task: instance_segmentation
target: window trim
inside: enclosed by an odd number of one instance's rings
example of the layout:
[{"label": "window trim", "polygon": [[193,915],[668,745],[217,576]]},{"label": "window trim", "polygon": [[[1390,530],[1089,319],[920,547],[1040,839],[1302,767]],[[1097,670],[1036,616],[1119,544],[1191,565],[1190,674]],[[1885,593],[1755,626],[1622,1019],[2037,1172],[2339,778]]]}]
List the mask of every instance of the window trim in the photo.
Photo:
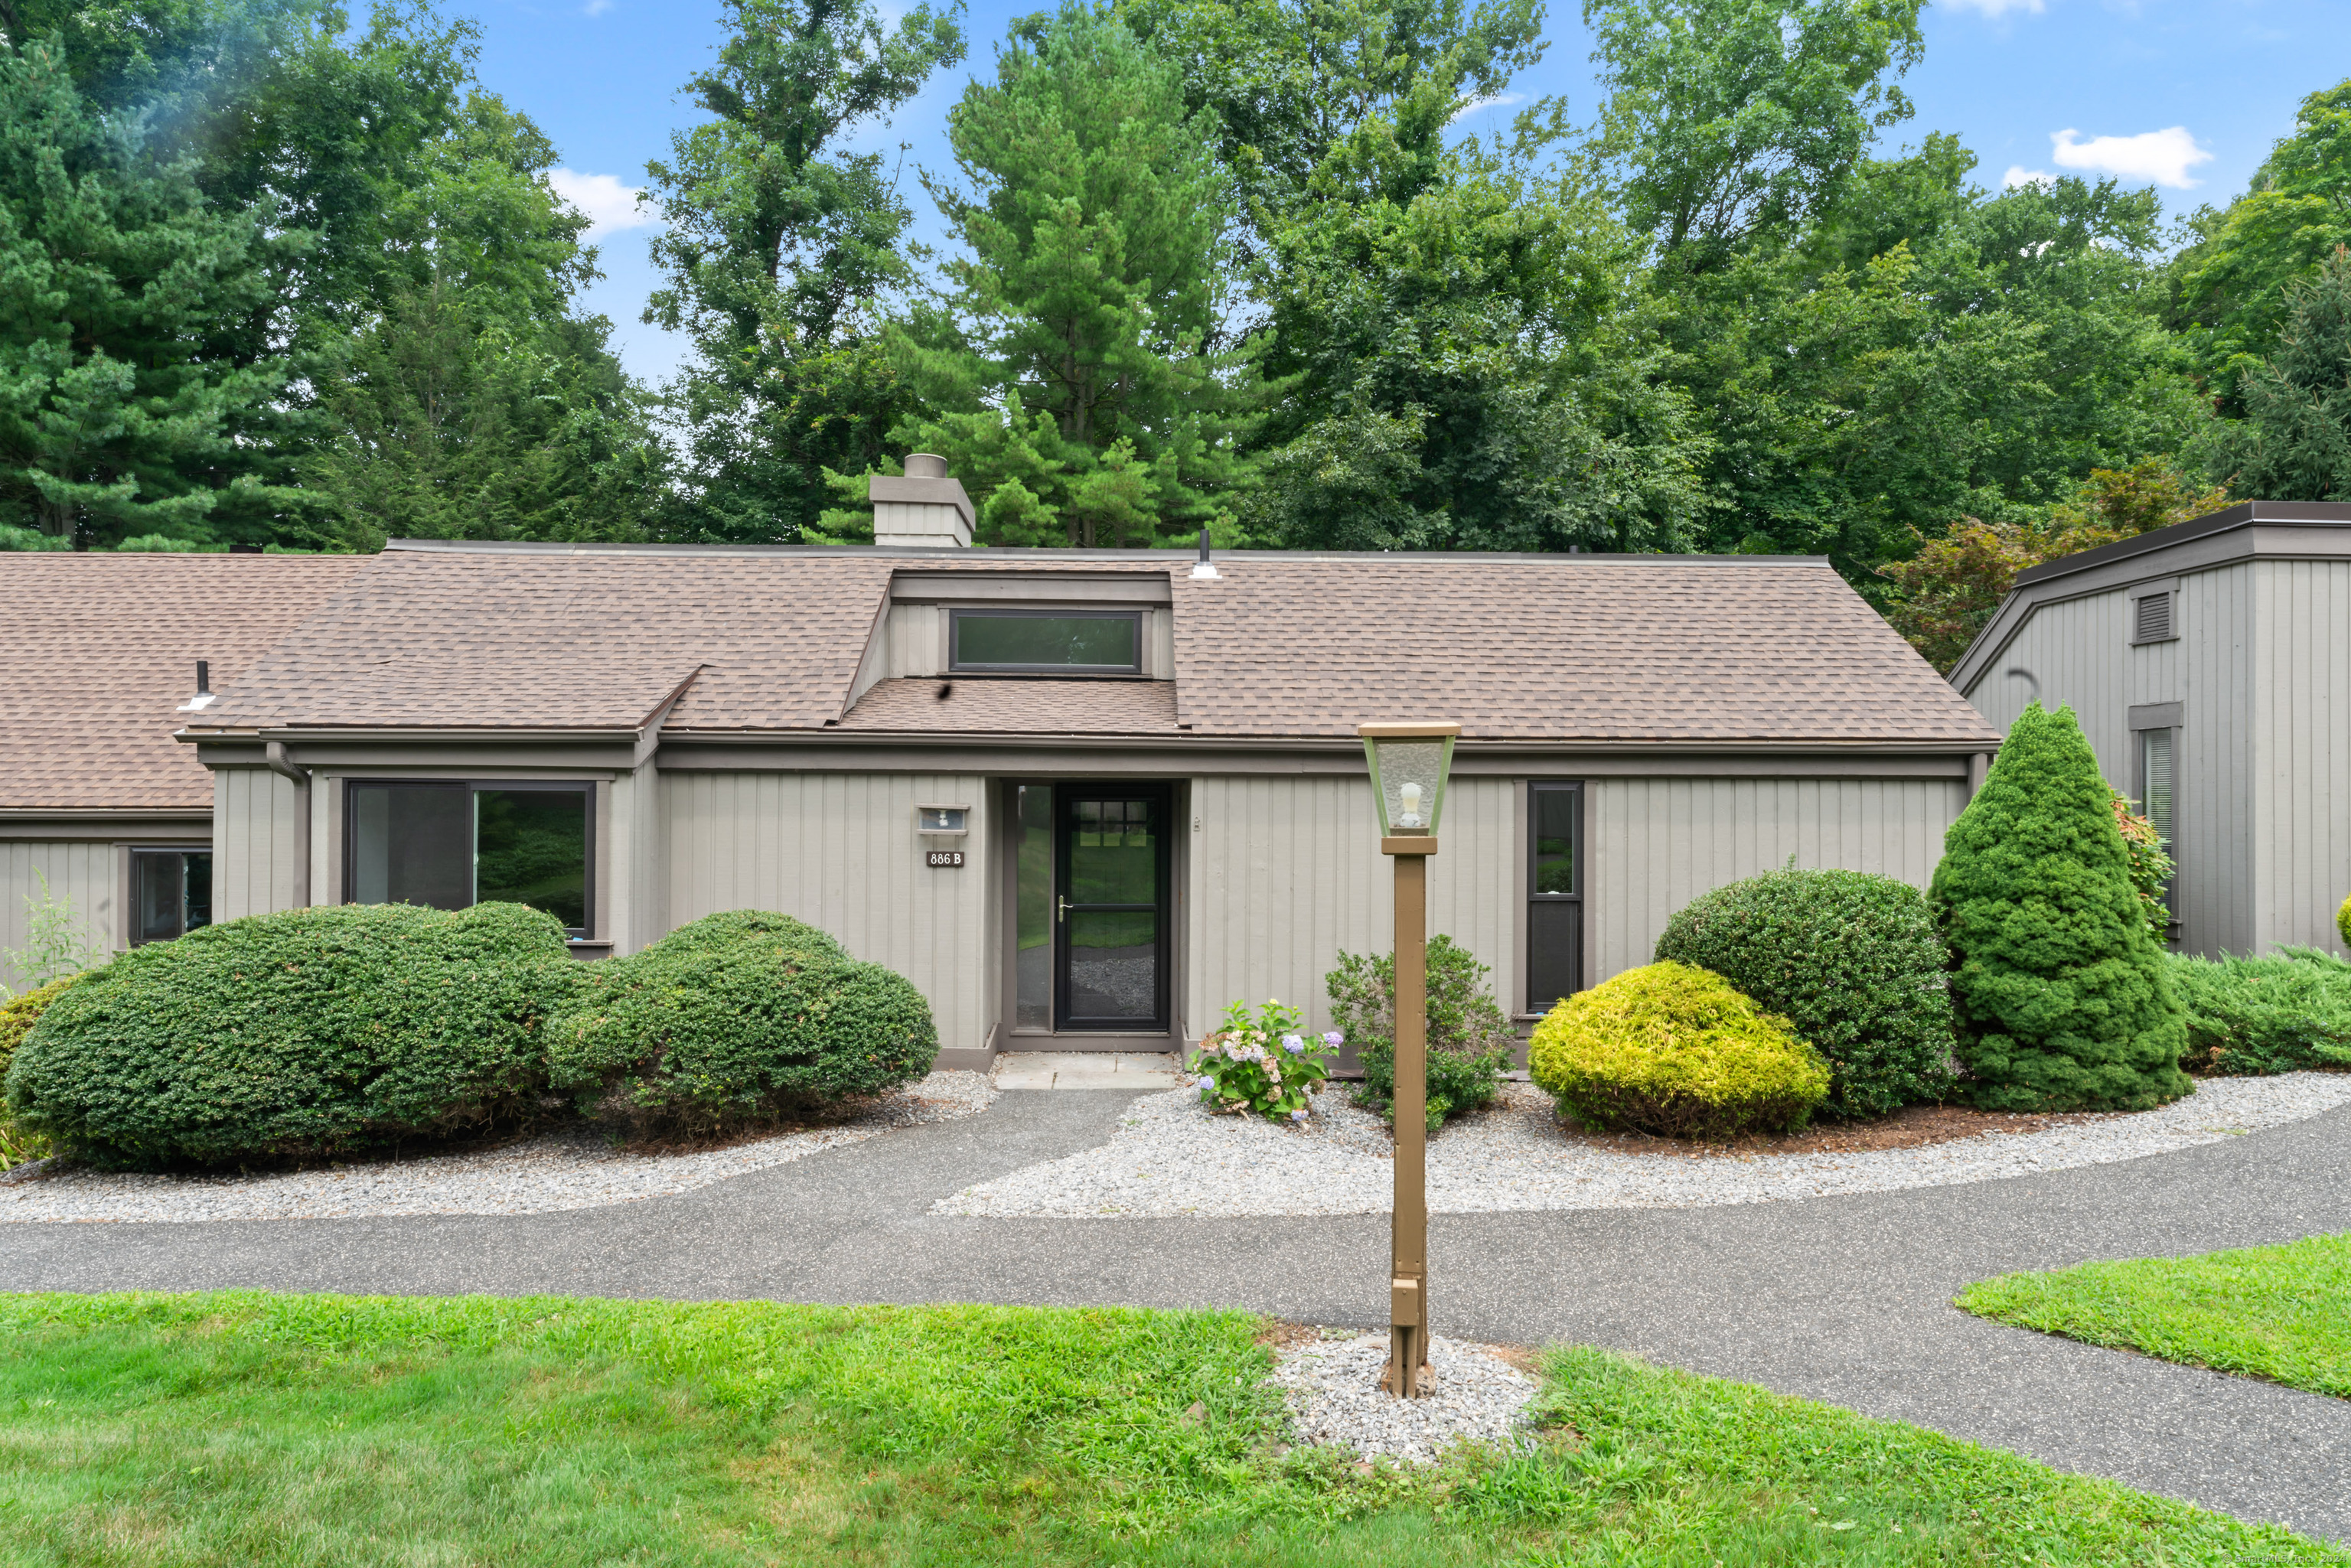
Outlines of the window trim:
[{"label": "window trim", "polygon": [[[1589,931],[1586,862],[1586,803],[1589,781],[1580,779],[1529,779],[1526,789],[1526,821],[1522,864],[1524,868],[1525,928],[1521,956],[1526,968],[1520,981],[1522,1017],[1541,1017],[1558,1002],[1557,997],[1538,1004],[1534,993],[1536,973],[1534,907],[1543,904],[1573,904],[1577,910],[1575,937],[1570,955],[1575,990],[1584,989]],[[1539,797],[1545,792],[1569,794],[1573,801],[1570,849],[1573,890],[1563,894],[1537,892],[1541,809]]]},{"label": "window trim", "polygon": [[598,932],[597,821],[601,796],[600,781],[590,779],[530,779],[353,776],[336,779],[341,789],[338,817],[342,837],[340,902],[355,903],[357,836],[352,818],[357,804],[353,790],[375,787],[413,788],[436,787],[465,790],[469,797],[483,790],[566,792],[586,794],[583,827],[583,926],[565,927],[567,939],[574,943],[601,941]]},{"label": "window trim", "polygon": [[[956,674],[987,675],[1042,675],[1075,679],[1128,679],[1143,677],[1146,652],[1144,613],[1141,609],[1098,609],[1090,607],[1017,608],[951,606],[947,612],[947,673]],[[1134,657],[1127,664],[1080,665],[1042,664],[966,663],[961,656],[961,628],[967,619],[1091,620],[1123,621],[1131,625]]]},{"label": "window trim", "polygon": [[141,885],[139,860],[142,856],[172,854],[183,858],[192,854],[204,854],[209,860],[214,852],[212,842],[183,842],[131,843],[123,846],[128,854],[125,866],[128,881],[120,936],[126,949],[159,941],[175,940],[188,933],[184,919],[185,895],[184,865],[183,871],[183,921],[180,932],[170,937],[147,937],[139,934],[139,922]]},{"label": "window trim", "polygon": [[2171,834],[2163,841],[2163,850],[2174,859],[2173,873],[2164,884],[2163,902],[2172,915],[2166,933],[2168,943],[2179,944],[2183,927],[2179,910],[2179,867],[2178,845],[2180,769],[2180,743],[2184,704],[2176,702],[2139,706],[2131,709],[2126,717],[2132,742],[2130,764],[2135,789],[2132,802],[2146,815],[2149,799],[2147,737],[2156,733],[2165,734],[2169,753]]}]

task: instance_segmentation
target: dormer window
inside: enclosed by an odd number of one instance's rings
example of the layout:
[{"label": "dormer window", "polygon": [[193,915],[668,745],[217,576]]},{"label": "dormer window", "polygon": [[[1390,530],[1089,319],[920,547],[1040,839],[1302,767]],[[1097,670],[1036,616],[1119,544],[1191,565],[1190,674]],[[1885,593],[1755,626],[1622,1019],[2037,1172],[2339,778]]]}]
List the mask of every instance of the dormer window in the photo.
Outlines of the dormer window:
[{"label": "dormer window", "polygon": [[1087,675],[1141,674],[1141,613],[1132,611],[955,609],[950,619],[950,669],[956,673]]}]

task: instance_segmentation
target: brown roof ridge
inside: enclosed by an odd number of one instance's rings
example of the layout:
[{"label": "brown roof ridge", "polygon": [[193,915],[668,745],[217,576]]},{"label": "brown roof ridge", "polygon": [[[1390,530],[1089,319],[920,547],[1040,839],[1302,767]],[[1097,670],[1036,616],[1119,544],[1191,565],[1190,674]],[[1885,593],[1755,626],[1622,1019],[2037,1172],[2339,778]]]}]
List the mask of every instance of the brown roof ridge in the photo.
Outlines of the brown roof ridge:
[{"label": "brown roof ridge", "polygon": [[[1032,563],[1060,560],[1088,563],[1155,561],[1187,565],[1196,559],[1196,548],[971,547],[751,544],[697,544],[605,541],[480,540],[396,538],[386,541],[383,553],[536,555],[591,559],[601,557],[835,558],[961,561],[977,565],[998,559]],[[1730,552],[1701,553],[1646,552],[1294,550],[1229,549],[1216,551],[1214,559],[1228,564],[1252,561],[1428,563],[1511,562],[1530,564],[1791,566],[1833,567],[1826,555],[1770,555]]]}]

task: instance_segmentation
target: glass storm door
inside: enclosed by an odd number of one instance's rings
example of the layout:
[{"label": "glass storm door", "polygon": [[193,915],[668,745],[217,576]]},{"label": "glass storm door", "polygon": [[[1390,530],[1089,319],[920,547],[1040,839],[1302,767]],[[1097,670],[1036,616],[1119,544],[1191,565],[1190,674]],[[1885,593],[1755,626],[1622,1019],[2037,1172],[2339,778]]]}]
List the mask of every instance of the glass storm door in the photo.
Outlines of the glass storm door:
[{"label": "glass storm door", "polygon": [[1165,788],[1062,785],[1057,791],[1060,821],[1056,882],[1054,952],[1057,1027],[1063,1030],[1165,1030],[1168,1026],[1168,792]]}]

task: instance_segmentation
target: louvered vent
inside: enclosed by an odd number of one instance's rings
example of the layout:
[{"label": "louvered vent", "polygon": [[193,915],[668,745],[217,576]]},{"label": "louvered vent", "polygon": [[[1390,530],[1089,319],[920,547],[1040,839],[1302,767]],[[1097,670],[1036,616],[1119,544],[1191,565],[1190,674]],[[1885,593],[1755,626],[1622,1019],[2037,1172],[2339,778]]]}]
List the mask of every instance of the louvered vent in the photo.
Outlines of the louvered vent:
[{"label": "louvered vent", "polygon": [[2144,596],[2136,601],[2136,622],[2134,641],[2141,643],[2166,640],[2172,638],[2172,595],[2168,591]]}]

